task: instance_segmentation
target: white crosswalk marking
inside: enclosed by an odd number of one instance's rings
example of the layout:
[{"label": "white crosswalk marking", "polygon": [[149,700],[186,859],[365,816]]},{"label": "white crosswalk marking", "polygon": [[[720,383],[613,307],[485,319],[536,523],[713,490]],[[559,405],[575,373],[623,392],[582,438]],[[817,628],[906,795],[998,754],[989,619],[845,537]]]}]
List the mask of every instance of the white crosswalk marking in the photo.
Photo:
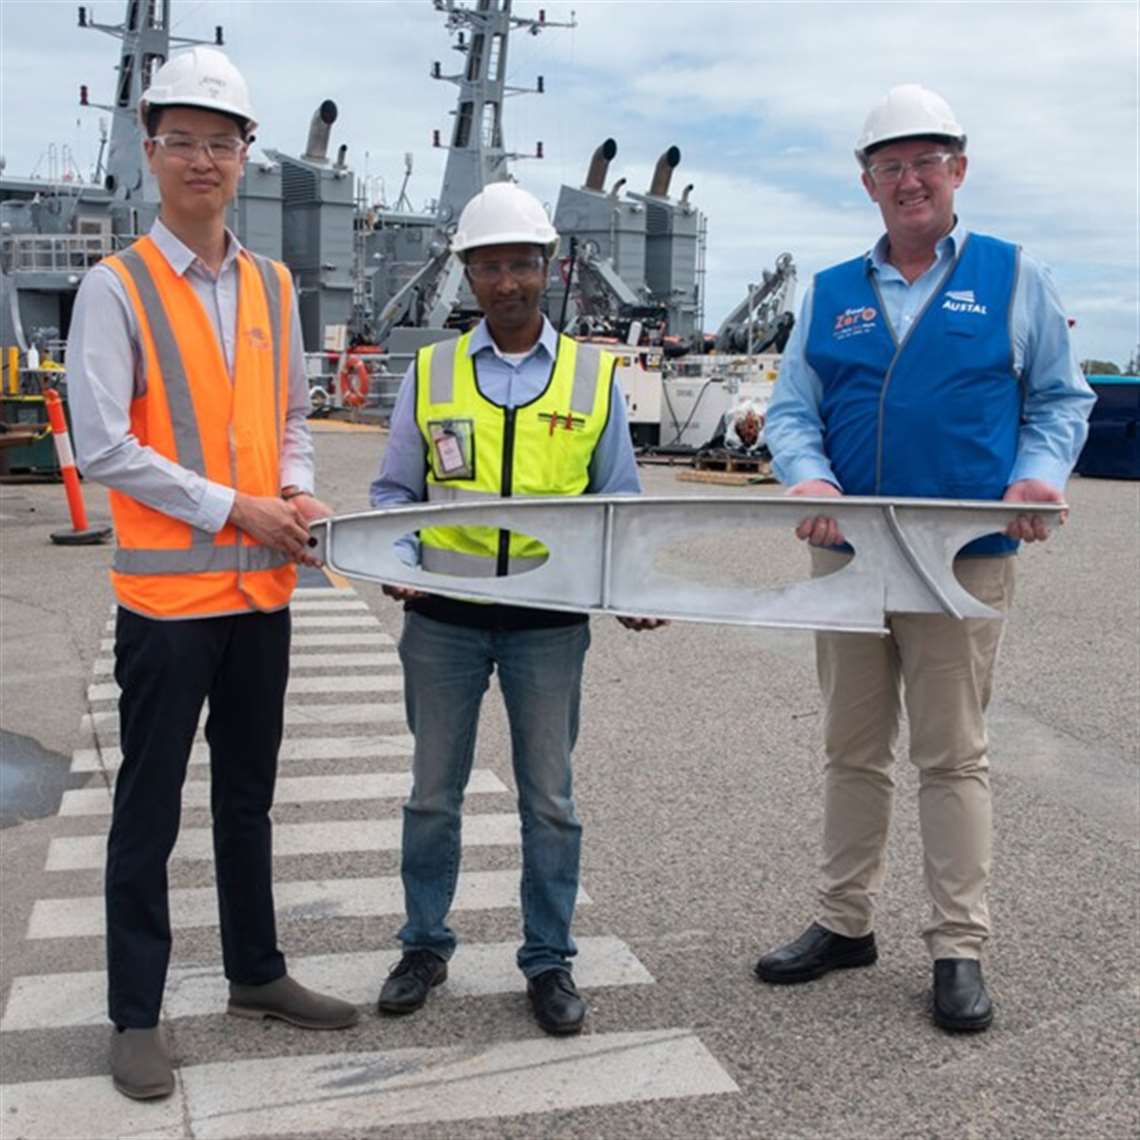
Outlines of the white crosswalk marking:
[{"label": "white crosswalk marking", "polygon": [[[392,646],[396,643],[391,636],[377,629],[367,628],[351,632],[321,633],[292,633],[291,644],[293,651],[315,647],[380,646]],[[100,652],[111,652],[114,648],[114,638],[105,638],[100,641]]]},{"label": "white crosswalk marking", "polygon": [[[414,746],[414,738],[409,734],[379,735],[285,739],[278,754],[280,762],[345,759],[410,755]],[[104,769],[113,770],[121,766],[123,756],[119,747],[108,744],[98,748],[82,748],[74,750],[70,770],[74,772],[92,772]],[[190,765],[203,765],[209,763],[209,750],[205,742],[192,745]]]},{"label": "white crosswalk marking", "polygon": [[[327,1053],[231,1058],[215,1064],[193,1034],[179,1035],[178,1085],[172,1098],[158,1103],[132,1103],[114,1090],[106,1073],[62,1046],[48,1067],[23,1070],[37,1080],[0,1086],[4,1137],[251,1138],[283,1134],[349,1134],[420,1123],[439,1136],[454,1133],[457,1122],[740,1091],[692,1029],[659,1027],[557,1040],[534,1035],[513,941],[463,942],[433,1003],[513,995],[528,1031],[504,1039],[468,1037],[455,1046],[444,1029],[419,1047],[360,1052],[360,1035],[328,1035]],[[399,851],[414,740],[405,730],[402,671],[394,640],[352,588],[304,588],[295,595],[289,688],[275,804],[283,810],[274,825],[275,899],[282,946],[307,945],[315,952],[289,955],[290,973],[317,990],[342,996],[374,1014],[375,995],[399,951],[391,939],[404,913],[403,883],[397,874],[350,877],[354,857]],[[104,637],[87,696],[93,708],[81,719],[85,746],[74,749],[70,770],[93,775],[87,786],[64,792],[58,816],[71,821],[50,837],[40,896],[32,904],[25,936],[48,967],[68,947],[86,964],[89,939],[105,936],[104,899],[91,891],[105,863],[105,832],[112,806],[106,779],[122,766],[111,637]],[[483,870],[461,870],[453,909],[467,913],[518,912],[520,823],[516,812],[484,797],[511,791],[495,771],[485,767],[471,771],[462,840]],[[16,976],[9,987],[0,1033],[90,1034],[106,1022],[106,974],[99,969]],[[189,964],[174,955],[164,997],[164,1020],[216,1018],[233,1041],[251,1028],[222,1017],[228,992],[218,957]],[[656,985],[629,945],[610,934],[577,937],[576,981],[600,1009],[606,999],[590,989]],[[177,886],[168,892],[173,929],[217,932],[217,900],[214,885]],[[201,814],[182,829],[170,860],[186,881],[202,884],[212,864],[212,835]],[[210,804],[209,751],[201,735],[207,709],[190,754],[191,776],[183,788],[183,808],[201,811]],[[372,944],[336,945],[329,920],[363,920],[385,932]],[[321,818],[331,805],[367,803],[363,819]],[[351,868],[322,880],[327,865]],[[285,1030],[281,1054],[293,1052]],[[592,901],[580,887],[579,906]]]},{"label": "white crosswalk marking", "polygon": [[[0,1032],[106,1024],[106,977],[102,970],[17,977],[13,982],[0,1027]],[[390,964],[399,956],[396,949],[386,946],[359,952],[289,958],[289,972],[308,987],[333,993],[360,1006],[372,1005]],[[521,992],[526,985],[515,963],[516,942],[464,944],[450,963],[448,982],[437,991],[441,999]],[[609,937],[584,937],[577,939],[579,954],[575,964],[575,978],[582,988],[653,984],[653,977],[620,939]],[[162,1010],[167,1019],[207,1015],[225,1010],[228,986],[216,963],[200,966],[171,966]]]},{"label": "white crosswalk marking", "polygon": [[359,599],[342,598],[330,599],[324,599],[310,597],[292,601],[290,609],[293,614],[301,613],[308,614],[316,612],[340,612],[363,611],[368,612],[369,608],[365,602]]},{"label": "white crosswalk marking", "polygon": [[[341,705],[287,704],[285,712],[285,727],[367,724],[404,720],[405,711],[401,701],[349,704]],[[118,714],[116,710],[84,714],[81,718],[81,731],[89,736],[97,735],[102,742],[117,739],[119,726]],[[207,712],[203,710],[198,737],[200,739]]]},{"label": "white crosswalk marking", "polygon": [[309,615],[293,616],[291,626],[295,629],[331,628],[370,628],[379,626],[377,619],[369,613],[367,616]]},{"label": "white crosswalk marking", "polygon": [[[393,652],[378,652],[365,652],[329,654],[302,652],[293,652],[290,661],[290,674],[320,669],[355,669],[375,667],[385,667],[398,668],[400,664],[398,655]],[[94,663],[93,672],[96,677],[112,676],[114,671],[114,658],[99,658]]]},{"label": "white crosswalk marking", "polygon": [[338,647],[372,645],[394,645],[395,641],[390,635],[369,628],[347,633],[343,632],[331,633],[300,633],[294,632],[291,638],[292,650],[320,647]]},{"label": "white crosswalk marking", "polygon": [[[288,695],[320,693],[372,693],[402,691],[403,686],[402,677],[398,674],[382,674],[350,675],[339,674],[331,676],[303,677],[291,677],[288,686]],[[115,682],[91,684],[87,691],[88,700],[92,702],[118,700],[120,689]]]},{"label": "white crosswalk marking", "polygon": [[[407,797],[411,787],[410,772],[319,776],[281,777],[277,780],[274,799],[275,804],[333,802]],[[82,816],[110,814],[112,799],[107,788],[98,786],[64,791],[59,814],[63,816]],[[508,790],[498,776],[486,769],[473,769],[467,788],[467,794],[484,794],[504,792]],[[183,790],[182,804],[184,808],[208,807],[210,802],[210,782],[206,780],[186,781]]]},{"label": "white crosswalk marking", "polygon": [[[272,835],[274,856],[400,850],[402,818],[383,819],[275,824]],[[101,835],[56,837],[50,841],[45,870],[52,871],[102,869],[105,862],[106,838]],[[519,841],[519,824],[517,813],[470,813],[463,826],[463,843],[465,847],[512,845]],[[174,861],[213,860],[212,831],[207,828],[182,828],[172,855]]]},{"label": "white crosswalk marking", "polygon": [[[404,913],[403,887],[398,875],[372,878],[278,882],[274,890],[278,918],[282,924],[294,920],[395,915]],[[104,934],[104,898],[100,896],[39,899],[33,905],[27,929],[28,939],[100,937]],[[454,904],[456,910],[495,909],[518,906],[519,875],[517,870],[460,873]],[[214,926],[218,922],[216,889],[212,887],[170,889],[170,914],[172,930]],[[579,890],[578,905],[591,902],[585,891]]]},{"label": "white crosswalk marking", "polygon": [[171,1102],[141,1106],[108,1099],[109,1082],[96,1078],[35,1082],[3,1088],[9,1124],[18,1120],[19,1135],[27,1140],[121,1136],[174,1137],[191,1135],[202,1140],[228,1140],[293,1133],[350,1135],[379,1128],[503,1117],[631,1102],[739,1092],[738,1087],[694,1033],[680,1028],[594,1034],[568,1040],[534,1039],[362,1053],[336,1053],[196,1065],[181,1069],[186,1119],[170,1110]]},{"label": "white crosswalk marking", "polygon": [[[276,757],[284,763],[294,760],[336,760],[388,756],[410,756],[415,743],[413,736],[406,733],[394,733],[389,736],[296,736],[291,740],[284,740]],[[76,748],[72,755],[71,772],[100,772],[105,768],[112,771],[123,764],[123,751],[115,744],[105,744],[100,748]],[[210,749],[204,744],[195,744],[190,751],[190,765],[210,764]]]}]

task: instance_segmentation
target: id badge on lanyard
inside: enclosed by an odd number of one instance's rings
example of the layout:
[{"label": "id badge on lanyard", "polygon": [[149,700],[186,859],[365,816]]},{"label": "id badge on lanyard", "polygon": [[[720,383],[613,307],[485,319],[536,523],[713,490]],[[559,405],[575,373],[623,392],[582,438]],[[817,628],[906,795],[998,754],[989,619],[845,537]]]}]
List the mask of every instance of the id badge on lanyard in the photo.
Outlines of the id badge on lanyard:
[{"label": "id badge on lanyard", "polygon": [[435,478],[442,479],[474,479],[474,419],[447,419],[429,421],[427,426],[431,443],[431,461]]}]

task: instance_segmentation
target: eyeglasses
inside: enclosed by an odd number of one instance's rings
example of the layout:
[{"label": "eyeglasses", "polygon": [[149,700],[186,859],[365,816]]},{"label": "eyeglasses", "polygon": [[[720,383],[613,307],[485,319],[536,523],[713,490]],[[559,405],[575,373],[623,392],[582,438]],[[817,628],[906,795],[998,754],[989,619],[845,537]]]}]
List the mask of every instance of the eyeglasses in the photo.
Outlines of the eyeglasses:
[{"label": "eyeglasses", "polygon": [[959,156],[953,152],[933,152],[921,155],[910,161],[892,160],[875,163],[868,166],[868,173],[876,184],[890,184],[898,182],[908,169],[913,171],[918,178],[923,179],[941,171],[945,164]]},{"label": "eyeglasses", "polygon": [[466,271],[471,280],[482,283],[491,283],[506,275],[517,281],[529,280],[541,275],[545,264],[545,259],[539,256],[515,259],[505,263],[495,262],[475,262],[467,264]]},{"label": "eyeglasses", "polygon": [[233,162],[237,159],[245,147],[245,142],[237,136],[225,135],[202,138],[180,133],[169,133],[153,136],[153,141],[162,146],[170,157],[187,162],[194,161],[200,149],[204,151],[208,157],[219,163]]}]

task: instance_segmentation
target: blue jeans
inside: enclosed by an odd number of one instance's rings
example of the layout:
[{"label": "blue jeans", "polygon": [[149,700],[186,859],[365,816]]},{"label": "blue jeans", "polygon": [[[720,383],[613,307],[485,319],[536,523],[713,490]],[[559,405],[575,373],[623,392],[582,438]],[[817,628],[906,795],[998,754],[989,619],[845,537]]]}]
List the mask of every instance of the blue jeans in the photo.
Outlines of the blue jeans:
[{"label": "blue jeans", "polygon": [[439,621],[408,612],[399,649],[404,670],[407,719],[415,740],[412,793],[404,808],[402,871],[407,920],[399,934],[405,950],[427,949],[447,960],[458,942],[446,921],[455,893],[461,854],[461,807],[472,764],[481,702],[493,670],[497,667],[509,722],[522,837],[521,896],[524,942],[517,955],[518,966],[528,978],[563,965],[577,952],[570,931],[578,887],[581,830],[572,799],[571,756],[578,734],[582,668],[590,637],[588,624],[536,630],[482,630]]}]

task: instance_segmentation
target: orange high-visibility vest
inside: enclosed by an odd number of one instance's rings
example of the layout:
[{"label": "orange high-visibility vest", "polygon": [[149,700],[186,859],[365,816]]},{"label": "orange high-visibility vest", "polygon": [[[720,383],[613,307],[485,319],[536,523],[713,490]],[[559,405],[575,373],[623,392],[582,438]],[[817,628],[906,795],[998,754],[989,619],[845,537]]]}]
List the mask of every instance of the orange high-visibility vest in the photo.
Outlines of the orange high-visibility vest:
[{"label": "orange high-visibility vest", "polygon": [[[146,236],[105,262],[121,279],[136,316],[143,359],[144,389],[131,400],[130,430],[142,445],[207,479],[255,496],[277,496],[280,491],[280,453],[287,405],[292,284],[285,266],[242,250],[236,261],[238,276],[237,324],[232,381],[215,328],[190,284],[174,271],[153,240]],[[110,503],[118,543],[111,574],[116,596],[124,607],[158,619],[188,618],[280,609],[288,604],[296,581],[296,567],[286,554],[258,544],[228,523],[217,534],[201,530],[112,489]]]}]

